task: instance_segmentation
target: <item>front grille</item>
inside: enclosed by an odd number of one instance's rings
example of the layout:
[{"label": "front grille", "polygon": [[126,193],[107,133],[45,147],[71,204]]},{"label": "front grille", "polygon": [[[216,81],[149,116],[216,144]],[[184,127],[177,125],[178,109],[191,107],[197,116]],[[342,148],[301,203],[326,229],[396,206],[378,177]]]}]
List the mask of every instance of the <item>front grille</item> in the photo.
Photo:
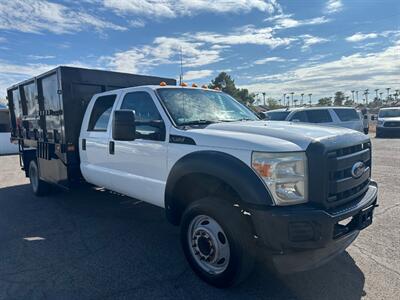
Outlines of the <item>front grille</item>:
[{"label": "front grille", "polygon": [[400,127],[400,121],[388,121],[384,123],[384,127]]},{"label": "front grille", "polygon": [[[364,195],[368,188],[371,174],[371,146],[370,142],[366,142],[348,147],[334,150],[327,153],[328,165],[328,178],[326,203],[324,204],[329,208],[338,206],[358,199]],[[353,178],[351,173],[353,165],[358,162],[363,162],[365,166],[365,172],[358,178]]]}]

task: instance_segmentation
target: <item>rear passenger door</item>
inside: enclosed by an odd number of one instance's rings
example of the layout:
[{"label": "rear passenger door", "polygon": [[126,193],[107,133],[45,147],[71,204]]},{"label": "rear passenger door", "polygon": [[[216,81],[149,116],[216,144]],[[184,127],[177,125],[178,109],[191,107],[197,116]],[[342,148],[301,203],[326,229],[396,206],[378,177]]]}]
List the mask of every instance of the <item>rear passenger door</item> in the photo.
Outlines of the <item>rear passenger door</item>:
[{"label": "rear passenger door", "polygon": [[111,94],[107,95],[102,95],[97,98],[92,105],[87,108],[90,110],[90,117],[85,116],[84,127],[81,131],[80,144],[81,170],[84,177],[90,183],[108,188],[112,188],[112,165],[110,161],[110,157],[113,149],[112,149],[110,141],[111,127],[111,115],[116,102],[117,94]]}]

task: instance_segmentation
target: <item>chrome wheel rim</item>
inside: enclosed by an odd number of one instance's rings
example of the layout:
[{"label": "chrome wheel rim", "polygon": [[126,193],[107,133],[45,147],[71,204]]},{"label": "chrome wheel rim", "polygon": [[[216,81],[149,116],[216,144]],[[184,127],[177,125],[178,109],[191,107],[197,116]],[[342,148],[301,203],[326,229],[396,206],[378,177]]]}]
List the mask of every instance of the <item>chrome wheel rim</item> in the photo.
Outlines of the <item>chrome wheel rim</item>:
[{"label": "chrome wheel rim", "polygon": [[194,218],[189,225],[188,236],[189,247],[192,255],[198,265],[205,271],[210,274],[215,275],[219,274],[225,271],[229,263],[230,255],[230,248],[227,236],[222,228],[217,221],[210,217],[205,215],[199,215]]}]

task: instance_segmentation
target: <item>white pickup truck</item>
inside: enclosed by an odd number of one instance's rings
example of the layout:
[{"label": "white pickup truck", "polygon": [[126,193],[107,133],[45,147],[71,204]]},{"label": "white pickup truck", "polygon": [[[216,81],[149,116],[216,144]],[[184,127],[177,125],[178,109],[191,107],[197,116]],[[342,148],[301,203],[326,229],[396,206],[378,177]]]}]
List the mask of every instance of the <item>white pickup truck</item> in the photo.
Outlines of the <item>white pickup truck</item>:
[{"label": "white pickup truck", "polygon": [[[79,139],[80,172],[87,182],[165,208],[167,220],[181,228],[181,243],[188,262],[197,275],[210,284],[219,287],[226,287],[239,283],[249,275],[259,253],[267,253],[277,271],[285,273],[302,271],[319,266],[345,250],[354,240],[362,229],[370,225],[377,200],[377,184],[371,180],[371,143],[366,135],[352,130],[295,123],[262,121],[248,109],[225,93],[205,88],[169,86],[163,83],[159,85],[142,86],[108,91],[93,96],[84,114]],[[39,195],[44,194],[48,185],[35,158],[32,154],[30,159],[22,158],[34,192]]]}]

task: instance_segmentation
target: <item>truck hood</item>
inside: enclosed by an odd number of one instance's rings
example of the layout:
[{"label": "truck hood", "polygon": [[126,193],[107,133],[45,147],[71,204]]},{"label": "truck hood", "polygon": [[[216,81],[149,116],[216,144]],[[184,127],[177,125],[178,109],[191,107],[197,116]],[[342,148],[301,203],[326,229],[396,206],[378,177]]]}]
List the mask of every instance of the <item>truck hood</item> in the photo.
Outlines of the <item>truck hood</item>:
[{"label": "truck hood", "polygon": [[188,129],[186,134],[195,140],[197,145],[214,147],[242,149],[257,151],[285,152],[288,151],[304,151],[313,142],[322,142],[329,145],[330,148],[339,147],[344,147],[368,140],[367,136],[359,132],[350,129],[326,126],[321,126],[310,124],[305,124],[282,121],[244,121],[240,122],[229,122],[212,124],[202,129]]}]

